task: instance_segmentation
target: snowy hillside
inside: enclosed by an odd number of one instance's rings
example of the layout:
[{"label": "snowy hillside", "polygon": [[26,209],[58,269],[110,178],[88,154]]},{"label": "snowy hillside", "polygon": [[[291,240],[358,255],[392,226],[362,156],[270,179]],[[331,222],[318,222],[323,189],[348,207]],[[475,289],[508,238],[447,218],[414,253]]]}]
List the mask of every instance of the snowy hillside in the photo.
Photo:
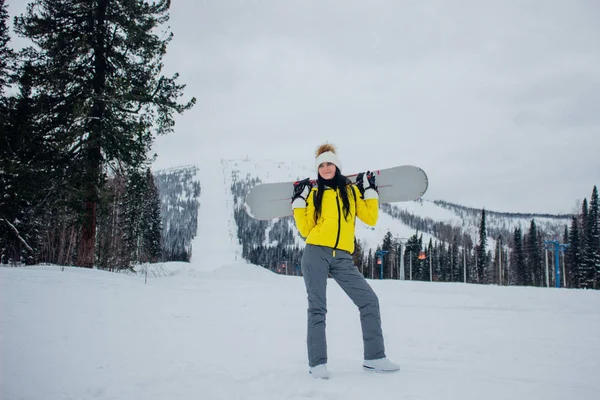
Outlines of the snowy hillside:
[{"label": "snowy hillside", "polygon": [[331,380],[318,382],[308,376],[305,345],[306,297],[302,277],[276,275],[260,267],[247,264],[227,264],[210,271],[204,265],[215,256],[209,254],[190,263],[171,263],[160,266],[164,274],[144,284],[144,277],[92,270],[52,267],[0,268],[0,398],[36,400],[142,399],[147,400],[229,399],[281,400],[316,399],[340,400],[455,399],[467,400],[494,399],[596,400],[600,353],[600,293],[595,291],[524,288],[397,281],[370,281],[380,298],[387,354],[402,365],[401,373],[375,375],[361,369],[362,346],[358,310],[333,281],[329,286],[328,342]]},{"label": "snowy hillside", "polygon": [[176,261],[189,261],[191,254],[191,243],[197,232],[199,200],[201,189],[197,174],[197,166],[183,166],[178,168],[173,168],[166,170],[156,171],[155,180],[161,199],[162,235],[163,260]]},{"label": "snowy hillside", "polygon": [[[495,237],[501,231],[506,231],[511,232],[516,228],[521,228],[524,232],[529,226],[532,219],[535,219],[537,227],[546,232],[551,233],[558,238],[563,234],[564,227],[571,223],[571,215],[524,214],[512,213],[506,213],[490,210],[486,210],[486,221],[488,228],[488,235]],[[463,225],[465,230],[473,237],[477,235],[480,218],[481,210],[474,209],[442,201],[435,201],[436,205],[452,213],[459,218]]]}]

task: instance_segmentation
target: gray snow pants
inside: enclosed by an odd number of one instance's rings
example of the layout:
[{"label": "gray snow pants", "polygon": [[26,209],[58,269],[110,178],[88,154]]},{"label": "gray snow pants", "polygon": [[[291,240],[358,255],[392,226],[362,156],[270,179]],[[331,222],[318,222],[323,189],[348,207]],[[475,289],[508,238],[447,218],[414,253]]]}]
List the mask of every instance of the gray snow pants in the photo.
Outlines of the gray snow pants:
[{"label": "gray snow pants", "polygon": [[351,256],[347,251],[336,250],[334,258],[332,248],[307,244],[300,263],[306,287],[308,299],[308,312],[307,341],[309,366],[313,367],[327,362],[326,327],[326,289],[328,274],[337,282],[358,308],[360,312],[364,350],[364,359],[368,360],[386,357],[382,332],[378,297],[354,264]]}]

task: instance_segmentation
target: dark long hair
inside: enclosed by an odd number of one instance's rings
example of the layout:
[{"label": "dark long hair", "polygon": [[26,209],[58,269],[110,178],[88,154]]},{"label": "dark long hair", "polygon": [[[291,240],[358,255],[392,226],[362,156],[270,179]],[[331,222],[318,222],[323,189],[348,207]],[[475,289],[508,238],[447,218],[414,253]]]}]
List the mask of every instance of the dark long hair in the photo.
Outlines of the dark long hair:
[{"label": "dark long hair", "polygon": [[[342,201],[344,218],[347,220],[350,213],[350,204],[348,192],[348,185],[352,185],[351,181],[346,177],[340,173],[339,169],[336,167],[335,176],[330,180],[323,179],[319,173],[318,175],[317,182],[318,188],[315,200],[315,210],[314,217],[316,223],[321,215],[323,194],[325,190],[325,185],[332,187],[334,189],[339,188]],[[355,195],[354,190],[351,190],[353,196]]]}]

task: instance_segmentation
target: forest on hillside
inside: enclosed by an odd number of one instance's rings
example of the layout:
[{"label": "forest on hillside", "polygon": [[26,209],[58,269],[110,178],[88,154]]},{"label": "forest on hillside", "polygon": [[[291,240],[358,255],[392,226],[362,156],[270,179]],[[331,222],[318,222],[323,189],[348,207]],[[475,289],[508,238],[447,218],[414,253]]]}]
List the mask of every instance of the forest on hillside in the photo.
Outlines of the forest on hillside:
[{"label": "forest on hillside", "polygon": [[[399,279],[403,272],[405,279],[427,281],[460,282],[506,285],[556,286],[554,245],[548,241],[556,240],[565,245],[559,255],[558,279],[561,286],[576,288],[600,288],[600,243],[598,239],[598,194],[595,186],[589,201],[584,199],[581,214],[568,216],[563,215],[502,213],[479,210],[441,201],[435,203],[456,213],[465,222],[460,226],[415,215],[391,204],[380,204],[380,210],[414,229],[415,233],[407,240],[396,238],[389,231],[376,249],[367,249],[364,243],[355,241],[354,263],[365,277],[375,279]],[[253,220],[245,211],[243,201],[247,192],[261,180],[251,176],[239,177],[239,171],[234,171],[231,189],[236,202],[235,218],[238,229],[238,239],[243,248],[244,257],[249,261],[279,273],[300,274],[299,266],[303,247],[298,245],[293,218],[289,217],[268,221]],[[423,232],[433,236],[427,243],[423,243]],[[527,222],[526,231],[520,226],[523,221]]]}]

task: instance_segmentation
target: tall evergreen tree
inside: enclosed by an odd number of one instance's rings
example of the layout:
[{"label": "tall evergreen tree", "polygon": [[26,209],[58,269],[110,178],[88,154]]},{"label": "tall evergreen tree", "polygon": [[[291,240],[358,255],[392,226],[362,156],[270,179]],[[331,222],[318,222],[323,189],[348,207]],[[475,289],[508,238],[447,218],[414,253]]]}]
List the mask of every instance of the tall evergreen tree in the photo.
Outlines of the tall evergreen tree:
[{"label": "tall evergreen tree", "polygon": [[462,265],[461,261],[459,258],[460,256],[458,244],[458,240],[457,236],[454,236],[451,244],[449,249],[449,253],[450,261],[449,259],[450,273],[450,281],[455,282],[460,281],[461,270],[460,266]]},{"label": "tall evergreen tree", "polygon": [[[162,234],[161,207],[160,197],[151,172],[148,167],[144,175],[136,171],[132,171],[129,176],[125,195],[123,200],[124,238],[127,244],[129,255],[126,267],[132,262],[157,262],[161,252],[161,238]],[[287,232],[283,231],[280,225],[276,225],[273,230],[277,236],[276,240],[281,244],[274,249],[274,262],[289,262],[287,255],[282,254],[285,250]]]},{"label": "tall evergreen tree", "polygon": [[600,289],[600,225],[599,202],[597,186],[594,186],[589,204],[588,219],[587,223],[588,227],[587,240],[590,273],[594,275],[594,288]]},{"label": "tall evergreen tree", "polygon": [[446,282],[451,280],[451,276],[449,258],[449,250],[447,251],[445,247],[445,243],[435,241],[433,248],[433,252],[435,256],[433,261],[433,265],[434,275],[440,281]]},{"label": "tall evergreen tree", "polygon": [[[0,135],[0,205],[0,246],[2,253],[0,257],[6,260],[7,255],[13,262],[35,262],[39,251],[40,228],[43,224],[50,225],[47,220],[42,222],[43,216],[56,214],[48,200],[57,196],[52,192],[51,177],[58,175],[60,159],[48,141],[37,129],[38,124],[34,116],[41,107],[32,93],[32,79],[30,66],[25,64],[13,73],[17,87],[17,93],[1,102]],[[41,260],[51,262],[53,260]]]},{"label": "tall evergreen tree", "polygon": [[383,274],[384,278],[391,278],[392,261],[393,257],[392,256],[393,247],[392,240],[392,235],[389,230],[384,237],[382,245],[381,250],[387,252],[383,258]]},{"label": "tall evergreen tree", "polygon": [[185,86],[177,83],[178,74],[168,77],[162,75],[162,59],[173,36],[158,31],[169,19],[170,0],[160,0],[151,3],[140,0],[36,0],[29,4],[25,14],[16,18],[15,29],[18,34],[33,41],[35,46],[25,49],[23,56],[30,60],[35,72],[35,88],[42,96],[46,106],[43,118],[50,120],[59,114],[61,118],[47,132],[68,151],[73,164],[82,172],[81,179],[71,181],[69,190],[78,192],[81,203],[81,240],[78,246],[77,266],[91,267],[94,262],[97,208],[106,165],[140,167],[145,162],[155,134],[166,134],[173,130],[175,113],[181,113],[193,106],[195,99],[185,104],[177,103]]},{"label": "tall evergreen tree", "polygon": [[420,250],[420,246],[418,236],[416,233],[408,239],[405,246],[404,257],[404,262],[407,280],[411,279],[414,280],[418,279],[416,273],[416,267],[418,259],[418,255]]},{"label": "tall evergreen tree", "polygon": [[15,206],[11,207],[10,194],[6,197],[10,190],[14,185],[14,180],[16,176],[11,171],[9,159],[10,159],[10,139],[9,110],[8,99],[5,95],[5,88],[7,87],[12,70],[13,50],[9,47],[10,35],[9,37],[8,16],[7,7],[4,0],[0,0],[0,194],[0,239],[0,262],[7,263],[13,261],[14,257],[20,253],[19,244],[19,239],[20,235],[18,228],[14,227],[15,218],[12,214],[16,213]]},{"label": "tall evergreen tree", "polygon": [[569,234],[569,239],[568,243],[569,245],[566,250],[567,263],[570,267],[571,287],[581,288],[584,278],[581,255],[581,249],[578,218],[574,216],[572,219],[571,228]]},{"label": "tall evergreen tree", "polygon": [[541,248],[537,227],[534,220],[532,218],[525,242],[526,244],[526,260],[527,272],[529,276],[527,279],[527,285],[539,286],[543,286]]},{"label": "tall evergreen tree", "polygon": [[[564,270],[564,275],[565,274],[564,278],[566,282],[566,287],[573,287],[573,274],[572,267],[569,260],[568,253],[568,245],[563,254]],[[561,243],[569,244],[570,240],[569,241],[570,234],[568,225],[566,225],[564,231]]]},{"label": "tall evergreen tree", "polygon": [[131,263],[136,263],[142,261],[143,247],[144,215],[148,190],[144,177],[137,171],[131,171],[128,176],[126,188],[122,206],[123,210],[124,230],[122,234],[128,250],[128,256],[126,260],[126,264],[120,267],[129,267]]},{"label": "tall evergreen tree", "polygon": [[514,231],[513,240],[513,246],[514,250],[512,254],[513,258],[512,257],[511,268],[513,275],[513,281],[515,285],[523,286],[529,284],[528,275],[525,265],[525,257],[523,249],[523,245],[522,232],[520,227],[516,227]]},{"label": "tall evergreen tree", "polygon": [[161,254],[162,221],[161,214],[161,203],[159,193],[152,174],[149,167],[146,172],[146,189],[147,187],[146,203],[144,209],[144,226],[143,231],[144,261],[157,262]]},{"label": "tall evergreen tree", "polygon": [[594,288],[595,274],[595,270],[593,256],[593,247],[591,238],[593,234],[592,222],[591,219],[587,199],[584,199],[582,203],[582,209],[580,217],[581,223],[580,241],[581,245],[581,261],[579,269],[579,280],[581,288],[591,289]]},{"label": "tall evergreen tree", "polygon": [[487,244],[487,239],[486,218],[485,209],[482,209],[480,226],[479,233],[479,239],[477,257],[477,274],[478,282],[484,283],[484,272],[487,268],[488,261],[487,260],[487,252],[486,248]]}]

